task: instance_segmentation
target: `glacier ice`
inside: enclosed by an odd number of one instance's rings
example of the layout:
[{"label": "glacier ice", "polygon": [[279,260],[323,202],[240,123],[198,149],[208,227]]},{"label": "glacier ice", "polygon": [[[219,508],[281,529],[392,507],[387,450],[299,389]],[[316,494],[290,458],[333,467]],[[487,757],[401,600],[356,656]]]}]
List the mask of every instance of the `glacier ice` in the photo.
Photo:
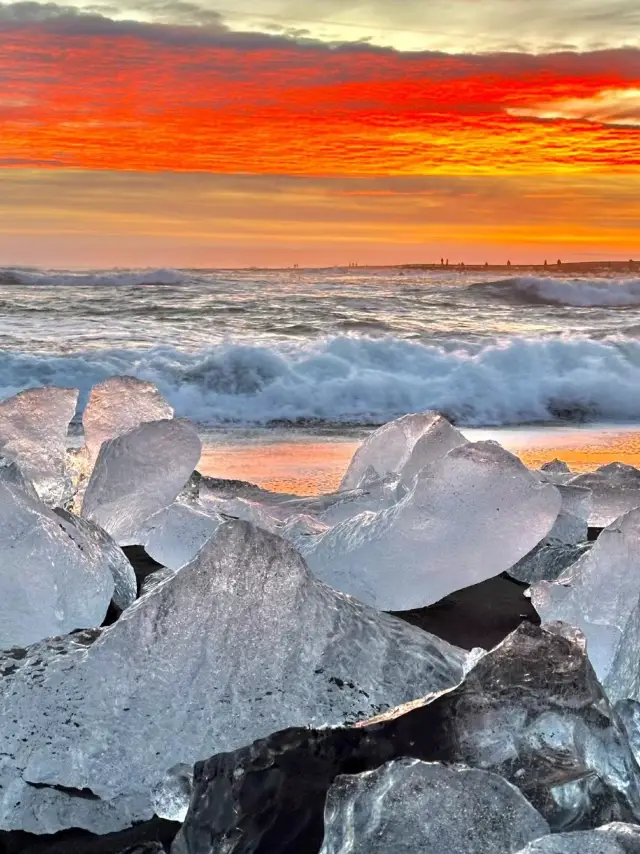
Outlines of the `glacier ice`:
[{"label": "glacier ice", "polygon": [[571,565],[590,549],[591,544],[587,542],[588,532],[588,522],[591,505],[591,491],[586,488],[556,484],[562,503],[560,512],[549,534],[529,553],[507,571],[515,579],[531,584],[543,580],[554,581]]},{"label": "glacier ice", "polygon": [[[555,582],[542,581],[532,587],[532,603],[544,621],[561,621],[580,628],[586,637],[588,654],[600,681],[613,701],[624,698],[623,687],[620,681],[623,675],[620,660],[614,668],[615,657],[626,654],[621,642],[630,620],[638,612],[640,593],[640,508],[616,520],[603,531],[591,549],[561,574]],[[637,654],[637,649],[630,649],[631,655]]]},{"label": "glacier ice", "polygon": [[592,545],[587,542],[588,532],[588,522],[591,506],[591,491],[587,488],[555,484],[562,501],[560,512],[549,534],[529,553],[507,571],[515,579],[531,584],[543,580],[552,581],[557,579],[568,567],[579,559]]},{"label": "glacier ice", "polygon": [[618,822],[614,822],[590,831],[581,831],[569,833],[552,834],[541,838],[530,843],[516,854],[640,854],[640,826]]},{"label": "glacier ice", "polygon": [[133,537],[138,545],[142,545],[149,556],[165,567],[176,570],[192,560],[200,549],[224,521],[222,517],[214,513],[205,513],[190,505],[175,503],[170,506],[157,512],[147,520]]},{"label": "glacier ice", "polygon": [[128,376],[115,376],[107,379],[93,387],[82,417],[85,441],[89,460],[89,468],[93,467],[102,443],[115,438],[147,422],[173,418],[173,409],[153,384]]},{"label": "glacier ice", "polygon": [[482,770],[456,765],[449,766],[406,758],[393,761],[370,772],[338,777],[328,792],[325,813],[325,837],[320,854],[436,854],[440,852],[455,854],[515,854],[528,842],[549,833],[549,825],[517,788],[498,775]]},{"label": "glacier ice", "polygon": [[562,502],[560,512],[548,538],[566,544],[575,545],[587,540],[589,523],[592,506],[592,494],[590,490],[579,486],[556,484]]},{"label": "glacier ice", "polygon": [[577,561],[591,549],[591,543],[583,543],[575,545],[565,543],[546,538],[527,555],[508,570],[508,574],[515,579],[528,584],[533,584],[540,581],[555,581],[569,567]]},{"label": "glacier ice", "polygon": [[96,552],[96,556],[107,566],[114,580],[113,604],[118,611],[122,611],[135,601],[137,594],[137,582],[134,568],[121,549],[115,542],[104,530],[94,523],[62,508],[57,508],[53,511],[62,520],[64,528],[73,537],[77,529],[85,540],[89,541]]},{"label": "glacier ice", "polygon": [[289,518],[281,527],[278,532],[280,536],[290,542],[301,551],[309,546],[309,543],[315,540],[329,529],[329,526],[321,522],[308,514],[299,514]]},{"label": "glacier ice", "polygon": [[400,474],[408,465],[412,475],[425,465],[443,455],[453,448],[468,441],[445,419],[434,411],[407,415],[385,424],[372,433],[362,444],[354,455],[340,485],[341,490],[353,489],[368,483],[374,476],[381,477],[394,473]]},{"label": "glacier ice", "polygon": [[446,455],[450,450],[463,445],[468,444],[468,440],[442,416],[437,415],[426,428],[413,447],[407,460],[400,471],[402,483],[409,486],[417,473],[424,467]]},{"label": "glacier ice", "polygon": [[172,504],[191,476],[200,458],[201,444],[195,429],[189,423],[179,420],[162,420],[147,423],[103,443],[87,486],[82,505],[82,515],[101,526],[121,545],[135,544],[135,533],[149,517]]},{"label": "glacier ice", "polygon": [[44,638],[100,624],[104,618],[114,591],[114,581],[100,546],[80,530],[68,524],[39,501],[35,500],[21,489],[0,481],[0,541],[2,545],[2,571],[0,575],[0,648],[31,644]]},{"label": "glacier ice", "polygon": [[612,463],[601,467],[594,472],[576,476],[568,482],[572,485],[589,488],[592,492],[592,510],[590,516],[590,525],[597,527],[605,527],[609,525],[616,519],[633,509],[640,507],[640,471],[632,466],[621,463]]},{"label": "glacier ice", "polygon": [[386,475],[385,477],[368,482],[366,486],[350,491],[342,491],[332,496],[324,496],[325,507],[318,507],[319,516],[323,523],[333,526],[364,512],[377,512],[395,506],[409,492],[401,481],[401,475]]},{"label": "glacier ice", "polygon": [[[86,647],[70,637],[49,645],[23,651],[7,666],[0,708],[0,828],[46,832],[78,825],[102,834],[149,817],[161,802],[169,800],[176,809],[173,769],[221,751],[236,749],[285,726],[326,726],[360,718],[456,684],[462,677],[467,654],[439,639],[337,593],[314,579],[297,552],[284,540],[242,521],[223,524],[192,561],[137,601]],[[32,804],[44,791],[50,803],[44,819]],[[70,797],[69,792],[89,789],[93,797]]]},{"label": "glacier ice", "polygon": [[319,850],[322,840],[322,816],[328,789],[338,775],[374,770],[390,760],[406,757],[432,762],[461,763],[500,775],[516,786],[556,832],[594,828],[610,820],[637,821],[640,816],[639,769],[629,748],[626,733],[612,711],[587,659],[583,637],[566,626],[539,627],[525,622],[504,641],[476,661],[462,683],[448,691],[420,699],[353,726],[319,729],[298,728],[280,731],[233,752],[216,754],[195,767],[193,797],[173,854],[202,854],[201,845],[205,839],[213,851],[235,851],[245,854],[287,854]]},{"label": "glacier ice", "polygon": [[459,446],[421,470],[407,495],[395,505],[378,513],[365,512],[339,524],[303,549],[312,572],[328,584],[382,610],[402,611],[434,603],[453,591],[469,586],[507,570],[532,549],[549,533],[557,518],[562,502],[554,485],[541,483],[517,458],[492,441]]},{"label": "glacier ice", "polygon": [[216,519],[223,516],[248,522],[271,532],[276,532],[280,524],[278,519],[272,514],[271,509],[266,507],[260,502],[242,498],[228,499],[210,499],[205,498],[200,505],[203,511],[210,514]]},{"label": "glacier ice", "polygon": [[28,389],[0,403],[0,454],[17,463],[24,476],[32,482],[40,498],[50,506],[60,504],[71,492],[71,479],[66,464],[66,448],[68,427],[76,411],[78,389],[43,387]]}]

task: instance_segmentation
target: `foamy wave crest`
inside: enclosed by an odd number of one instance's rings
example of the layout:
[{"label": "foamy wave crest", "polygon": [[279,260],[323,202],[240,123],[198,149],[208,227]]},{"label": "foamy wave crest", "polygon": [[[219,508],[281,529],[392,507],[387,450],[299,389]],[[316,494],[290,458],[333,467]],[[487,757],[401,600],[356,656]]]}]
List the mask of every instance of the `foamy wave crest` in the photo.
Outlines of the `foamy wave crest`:
[{"label": "foamy wave crest", "polygon": [[482,290],[502,299],[522,303],[560,305],[578,307],[625,307],[640,306],[640,279],[563,279],[552,277],[545,278],[529,277],[518,277],[509,280],[471,286],[474,291]]},{"label": "foamy wave crest", "polygon": [[126,270],[118,270],[98,272],[54,271],[40,271],[18,268],[0,268],[0,284],[38,285],[45,286],[65,285],[88,286],[134,286],[152,284],[164,284],[168,285],[177,284],[184,280],[184,274],[179,271],[170,269]]},{"label": "foamy wave crest", "polygon": [[589,417],[604,419],[640,418],[640,341],[624,337],[597,341],[583,338],[507,339],[483,345],[437,346],[402,340],[339,337],[302,346],[256,347],[228,344],[203,352],[189,354],[165,347],[142,351],[110,350],[59,357],[0,353],[0,393],[5,397],[31,385],[60,385],[81,387],[85,400],[90,386],[110,375],[127,374],[155,382],[176,409],[177,414],[207,424],[318,421],[328,423],[381,423],[404,413],[436,408],[461,425],[495,425]]}]

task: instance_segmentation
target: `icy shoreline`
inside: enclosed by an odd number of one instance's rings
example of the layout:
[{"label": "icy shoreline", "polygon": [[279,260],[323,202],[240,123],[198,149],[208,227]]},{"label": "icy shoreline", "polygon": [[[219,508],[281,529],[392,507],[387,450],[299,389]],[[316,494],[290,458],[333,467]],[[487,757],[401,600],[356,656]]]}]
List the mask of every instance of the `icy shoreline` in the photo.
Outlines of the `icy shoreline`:
[{"label": "icy shoreline", "polygon": [[[112,378],[94,388],[83,414],[85,445],[67,453],[66,434],[78,400],[75,389],[32,389],[0,404],[0,542],[4,545],[0,592],[0,666],[4,679],[0,723],[0,842],[9,854],[82,852],[201,854],[342,854],[434,851],[446,834],[451,851],[485,854],[572,852],[574,844],[608,845],[607,852],[640,852],[640,766],[640,470],[617,464],[580,476],[558,461],[533,471],[495,442],[472,442],[434,412],[405,416],[376,430],[360,445],[337,492],[305,497],[275,493],[245,482],[204,477],[196,471],[202,445],[193,426],[179,419],[154,386],[129,378]],[[402,818],[410,790],[421,801],[425,817]],[[465,816],[455,804],[460,784],[472,794]],[[367,816],[375,801],[376,820],[355,821],[353,809]]]}]

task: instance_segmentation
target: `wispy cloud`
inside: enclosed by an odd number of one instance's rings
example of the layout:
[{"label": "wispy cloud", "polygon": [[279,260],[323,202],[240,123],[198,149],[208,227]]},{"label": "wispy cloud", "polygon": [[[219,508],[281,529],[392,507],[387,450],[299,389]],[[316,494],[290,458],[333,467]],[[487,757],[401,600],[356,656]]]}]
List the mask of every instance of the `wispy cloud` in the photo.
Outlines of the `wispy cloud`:
[{"label": "wispy cloud", "polygon": [[550,120],[564,119],[590,122],[607,125],[640,126],[640,88],[605,89],[586,97],[561,98],[533,105],[529,107],[511,108],[507,111],[515,116],[533,117]]},{"label": "wispy cloud", "polygon": [[526,52],[548,52],[555,49],[589,50],[625,46],[640,46],[640,7],[635,0],[538,0],[399,0],[391,4],[386,0],[221,0],[94,0],[68,0],[77,8],[94,11],[118,20],[127,19],[165,24],[211,26],[226,24],[233,30],[252,31],[337,42],[365,42],[407,50],[439,50],[449,52],[485,52],[517,49]]}]

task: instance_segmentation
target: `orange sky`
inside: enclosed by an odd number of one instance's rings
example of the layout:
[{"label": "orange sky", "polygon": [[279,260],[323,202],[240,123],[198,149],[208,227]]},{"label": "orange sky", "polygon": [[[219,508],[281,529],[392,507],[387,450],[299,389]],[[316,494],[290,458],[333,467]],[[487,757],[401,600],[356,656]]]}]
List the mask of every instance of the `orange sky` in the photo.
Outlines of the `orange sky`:
[{"label": "orange sky", "polygon": [[[172,264],[194,253],[195,264],[241,263],[245,244],[254,263],[284,263],[295,249],[297,263],[315,263],[334,243],[351,243],[361,262],[386,263],[432,259],[445,251],[483,260],[535,260],[548,249],[572,257],[619,257],[638,254],[638,198],[640,194],[640,49],[615,47],[592,52],[463,54],[411,53],[354,44],[337,47],[263,34],[245,35],[227,30],[127,22],[63,11],[0,20],[0,176],[0,212],[6,224],[0,236],[0,263],[26,263],[26,241],[43,236],[33,263],[63,263],[52,250],[56,237],[94,235],[100,258],[108,252],[114,263],[154,264],[154,240]],[[145,197],[143,173],[161,175]],[[198,173],[195,190],[179,173]],[[270,250],[262,255],[255,249],[268,235]],[[365,248],[382,236],[386,251]],[[136,253],[128,243],[136,232],[141,240]],[[268,209],[277,211],[278,223],[262,216]],[[87,262],[71,251],[68,264]]]}]

